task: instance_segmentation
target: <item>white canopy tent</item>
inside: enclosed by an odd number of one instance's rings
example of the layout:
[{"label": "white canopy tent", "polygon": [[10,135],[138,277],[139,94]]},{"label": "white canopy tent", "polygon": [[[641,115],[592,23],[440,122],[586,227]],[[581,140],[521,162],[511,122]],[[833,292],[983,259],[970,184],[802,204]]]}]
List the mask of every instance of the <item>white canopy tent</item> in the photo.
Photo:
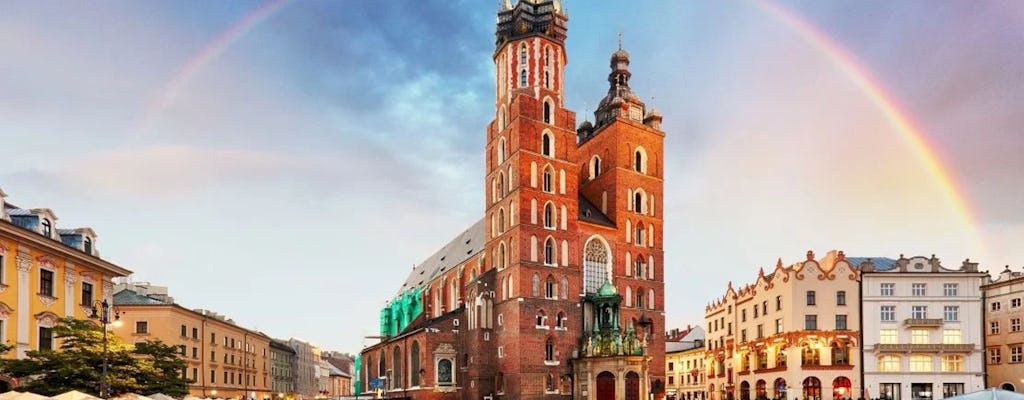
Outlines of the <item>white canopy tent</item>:
[{"label": "white canopy tent", "polygon": [[101,398],[85,393],[75,390],[53,396],[53,399],[60,400],[102,400]]},{"label": "white canopy tent", "polygon": [[1024,400],[1024,394],[993,388],[985,390],[961,395],[944,399],[945,400]]}]

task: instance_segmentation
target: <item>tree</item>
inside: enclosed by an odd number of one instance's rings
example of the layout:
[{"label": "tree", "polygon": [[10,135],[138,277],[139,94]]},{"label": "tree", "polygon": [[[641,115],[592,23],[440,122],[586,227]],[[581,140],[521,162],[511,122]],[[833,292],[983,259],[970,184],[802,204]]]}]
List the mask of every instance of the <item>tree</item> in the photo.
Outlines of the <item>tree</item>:
[{"label": "tree", "polygon": [[165,344],[158,340],[139,343],[135,346],[134,353],[139,362],[139,366],[143,373],[136,377],[137,382],[142,386],[143,393],[149,394],[162,393],[174,397],[183,397],[188,394],[187,386],[191,381],[185,378],[187,363],[182,359],[179,347]]},{"label": "tree", "polygon": [[[53,330],[61,345],[58,351],[49,350],[29,351],[25,360],[8,360],[3,363],[3,369],[8,375],[22,379],[24,383],[19,389],[49,396],[75,390],[97,395],[101,386],[103,357],[103,329],[90,321],[64,319]],[[187,382],[178,375],[184,370],[185,364],[174,351],[174,347],[157,342],[153,343],[147,342],[133,346],[123,343],[116,335],[107,334],[107,360],[108,366],[107,378],[111,396],[134,392],[149,394],[160,392],[175,396],[187,394]]]}]

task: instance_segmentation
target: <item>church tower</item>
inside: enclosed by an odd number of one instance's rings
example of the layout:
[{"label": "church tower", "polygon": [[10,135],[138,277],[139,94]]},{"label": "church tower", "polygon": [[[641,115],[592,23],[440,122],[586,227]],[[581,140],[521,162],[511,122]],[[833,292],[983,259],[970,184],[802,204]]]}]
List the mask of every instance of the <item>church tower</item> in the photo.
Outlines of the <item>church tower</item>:
[{"label": "church tower", "polygon": [[570,358],[579,341],[580,321],[578,304],[581,282],[577,244],[577,201],[578,193],[575,126],[575,113],[564,108],[564,72],[567,61],[565,45],[568,18],[558,0],[521,0],[513,4],[507,0],[499,3],[494,60],[496,75],[495,119],[488,128],[486,198],[489,267],[497,269],[494,310],[497,320],[492,338],[497,350],[493,393],[516,399],[556,399],[572,394]]},{"label": "church tower", "polygon": [[[663,225],[664,134],[661,130],[662,115],[649,107],[631,89],[630,55],[622,48],[620,39],[619,48],[610,57],[609,89],[595,112],[595,122],[584,121],[578,129],[578,180],[580,184],[580,203],[589,205],[580,216],[580,243],[584,243],[584,326],[580,357],[575,363],[575,390],[584,400],[645,399],[651,393],[656,399],[664,397],[665,368],[664,359],[664,252],[662,239]],[[601,286],[601,278],[608,279],[613,286]],[[635,369],[616,369],[623,365],[640,366]],[[612,315],[616,323],[608,324],[608,315]],[[618,302],[609,302],[609,298],[622,299]]]}]

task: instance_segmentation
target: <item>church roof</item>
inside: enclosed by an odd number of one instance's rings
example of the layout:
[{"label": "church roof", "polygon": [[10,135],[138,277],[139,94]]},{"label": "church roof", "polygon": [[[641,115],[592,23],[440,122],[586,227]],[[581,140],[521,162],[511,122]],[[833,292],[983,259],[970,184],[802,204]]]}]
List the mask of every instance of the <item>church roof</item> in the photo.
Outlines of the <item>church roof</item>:
[{"label": "church roof", "polygon": [[579,202],[579,214],[578,218],[579,220],[596,224],[603,225],[614,228],[615,224],[598,208],[583,196],[578,196]]},{"label": "church roof", "polygon": [[481,219],[464,231],[436,252],[414,268],[398,292],[403,293],[409,290],[423,286],[436,277],[460,264],[475,254],[483,251],[485,243],[484,219]]}]

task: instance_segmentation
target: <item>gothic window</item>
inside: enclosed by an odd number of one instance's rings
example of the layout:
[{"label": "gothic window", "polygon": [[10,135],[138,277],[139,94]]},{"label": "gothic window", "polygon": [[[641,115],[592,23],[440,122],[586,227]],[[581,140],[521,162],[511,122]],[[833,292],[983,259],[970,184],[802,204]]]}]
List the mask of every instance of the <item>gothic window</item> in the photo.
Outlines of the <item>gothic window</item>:
[{"label": "gothic window", "polygon": [[504,233],[505,229],[505,214],[503,209],[499,209],[498,228],[498,233],[500,234]]},{"label": "gothic window", "polygon": [[643,213],[644,203],[643,195],[641,191],[637,190],[634,194],[634,198],[633,200],[634,204],[633,206],[633,210],[638,213]]},{"label": "gothic window", "polygon": [[643,255],[638,255],[636,260],[635,265],[634,275],[639,279],[643,279],[646,275],[646,265],[643,259]]},{"label": "gothic window", "polygon": [[546,316],[545,311],[541,310],[537,312],[536,319],[536,326],[539,327],[545,326],[546,322]]},{"label": "gothic window", "polygon": [[655,296],[654,291],[653,289],[649,289],[648,294],[648,308],[654,311],[655,307]]},{"label": "gothic window", "polygon": [[496,260],[498,265],[499,269],[502,269],[506,267],[506,251],[504,243],[500,243],[499,245],[498,252],[498,260]]},{"label": "gothic window", "polygon": [[535,273],[532,280],[532,295],[535,297],[539,297],[539,292],[540,280],[539,275]]},{"label": "gothic window", "polygon": [[591,164],[591,179],[595,179],[600,175],[601,171],[601,159],[596,155],[592,157]]},{"label": "gothic window", "polygon": [[642,308],[645,304],[644,298],[644,294],[642,289],[638,289],[636,292],[636,297],[635,306],[638,308]]},{"label": "gothic window", "polygon": [[497,197],[502,198],[506,195],[506,191],[505,180],[504,172],[499,172],[497,179]]},{"label": "gothic window", "polygon": [[500,138],[498,143],[497,162],[499,165],[504,163],[506,155],[506,142],[504,138]]},{"label": "gothic window", "polygon": [[554,177],[554,170],[549,166],[544,169],[543,175],[542,190],[548,193],[553,193],[554,191],[553,187],[554,187],[553,183]]},{"label": "gothic window", "polygon": [[568,294],[568,280],[567,278],[563,276],[562,281],[562,289],[561,291],[562,295],[562,299],[566,299]]},{"label": "gothic window", "polygon": [[[551,115],[552,117],[552,107],[550,101],[544,101],[543,106],[543,123],[550,124],[552,120]],[[545,79],[547,79],[547,73],[545,73]]]},{"label": "gothic window", "polygon": [[410,354],[410,386],[415,387],[420,386],[420,373],[419,375],[420,368],[420,348],[418,342],[414,341],[411,347]]},{"label": "gothic window", "polygon": [[500,110],[498,116],[498,130],[499,132],[504,130],[506,122],[506,110],[504,106],[505,105],[503,105]]},{"label": "gothic window", "polygon": [[550,73],[551,72],[545,71],[544,74],[544,86],[549,89],[551,88]]},{"label": "gothic window", "polygon": [[645,150],[641,147],[638,147],[634,154],[634,171],[642,173],[646,173],[646,165],[647,159]]},{"label": "gothic window", "polygon": [[[547,338],[545,345],[545,361],[554,361],[554,344],[552,338]],[[549,384],[549,388],[553,385]],[[550,381],[550,376],[549,379]]]},{"label": "gothic window", "polygon": [[643,224],[638,224],[637,226],[635,242],[638,245],[644,245],[646,234]]},{"label": "gothic window", "polygon": [[560,311],[557,315],[556,320],[556,326],[559,328],[566,328],[566,320],[565,313]]},{"label": "gothic window", "polygon": [[521,67],[527,65],[528,60],[527,58],[528,54],[527,49],[527,45],[524,43],[520,45],[519,63]]},{"label": "gothic window", "polygon": [[608,251],[604,244],[604,241],[595,236],[587,242],[587,246],[584,250],[584,292],[591,294],[597,293],[608,277],[608,270],[610,266],[608,263]]},{"label": "gothic window", "polygon": [[552,55],[552,51],[550,47],[546,47],[545,50],[544,60],[544,64],[546,67],[551,65],[550,64],[550,60]]},{"label": "gothic window", "polygon": [[393,387],[398,388],[404,387],[403,382],[403,378],[401,366],[405,363],[402,362],[402,356],[400,348],[396,347],[393,352],[393,362],[392,366],[393,380]]},{"label": "gothic window", "polygon": [[545,298],[550,299],[554,299],[557,297],[556,288],[556,284],[553,278],[549,276],[546,280],[544,290],[545,288]]},{"label": "gothic window", "polygon": [[526,69],[522,69],[520,73],[520,77],[519,84],[520,87],[526,87],[527,85],[527,73]]},{"label": "gothic window", "polygon": [[545,132],[542,136],[542,155],[549,157],[553,157],[554,153],[554,139],[549,132]]},{"label": "gothic window", "polygon": [[544,221],[544,227],[554,229],[555,227],[554,212],[554,208],[553,204],[549,202],[545,204],[543,217]]},{"label": "gothic window", "polygon": [[544,263],[551,266],[555,265],[555,240],[549,237],[545,242],[544,249]]}]

